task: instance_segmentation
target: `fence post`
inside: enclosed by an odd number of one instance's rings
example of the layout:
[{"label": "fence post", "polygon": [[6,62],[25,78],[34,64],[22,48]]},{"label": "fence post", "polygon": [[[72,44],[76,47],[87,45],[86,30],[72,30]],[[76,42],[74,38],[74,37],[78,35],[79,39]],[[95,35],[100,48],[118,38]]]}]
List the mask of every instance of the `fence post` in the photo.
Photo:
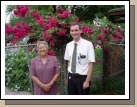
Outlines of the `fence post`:
[{"label": "fence post", "polygon": [[101,63],[101,90],[103,90],[103,82],[104,72],[103,74],[104,70],[104,51],[102,47],[101,53],[101,57],[102,55],[101,60],[102,58]]},{"label": "fence post", "polygon": [[66,96],[68,94],[67,83],[66,85],[67,75],[67,62],[68,61],[64,60],[64,76],[65,84],[65,88],[66,94],[65,92]]},{"label": "fence post", "polygon": [[[26,47],[26,54],[28,62],[28,70],[30,66],[30,61],[29,57],[28,48],[27,39],[25,37],[25,42],[24,40]],[[33,88],[33,84],[31,78],[30,76],[30,78],[31,90],[31,92],[34,96]],[[30,70],[29,72],[29,77],[30,75]]]},{"label": "fence post", "polygon": [[[67,83],[66,85],[67,75],[67,62],[66,59],[65,61],[63,57],[62,61],[63,59],[64,69],[64,79],[65,83],[64,81],[65,86],[64,84],[65,92],[66,96],[68,94]],[[63,53],[65,53],[65,47],[63,47]]]}]

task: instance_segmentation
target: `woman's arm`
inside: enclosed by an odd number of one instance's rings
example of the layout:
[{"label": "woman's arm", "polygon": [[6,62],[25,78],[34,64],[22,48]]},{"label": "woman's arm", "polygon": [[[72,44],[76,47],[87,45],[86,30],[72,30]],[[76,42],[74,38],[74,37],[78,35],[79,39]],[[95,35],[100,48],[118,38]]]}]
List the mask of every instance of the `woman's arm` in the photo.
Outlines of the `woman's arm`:
[{"label": "woman's arm", "polygon": [[55,74],[54,77],[52,79],[49,84],[52,86],[57,80],[59,78],[60,74],[60,72],[58,62],[56,57],[54,57],[55,68],[55,72],[54,70]]},{"label": "woman's arm", "polygon": [[31,78],[33,81],[34,82],[41,87],[42,87],[43,83],[35,76],[31,76]]},{"label": "woman's arm", "polygon": [[52,85],[56,82],[60,75],[60,72],[59,74],[55,74],[53,78],[50,82],[49,84],[52,86]]}]

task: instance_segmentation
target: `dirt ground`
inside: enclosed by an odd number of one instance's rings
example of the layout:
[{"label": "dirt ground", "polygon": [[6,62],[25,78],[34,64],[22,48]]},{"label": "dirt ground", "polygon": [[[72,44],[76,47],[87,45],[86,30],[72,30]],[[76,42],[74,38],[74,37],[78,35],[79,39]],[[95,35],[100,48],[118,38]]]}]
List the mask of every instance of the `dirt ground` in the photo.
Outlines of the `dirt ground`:
[{"label": "dirt ground", "polygon": [[5,95],[33,95],[29,92],[24,91],[14,92],[7,87],[5,85]]}]

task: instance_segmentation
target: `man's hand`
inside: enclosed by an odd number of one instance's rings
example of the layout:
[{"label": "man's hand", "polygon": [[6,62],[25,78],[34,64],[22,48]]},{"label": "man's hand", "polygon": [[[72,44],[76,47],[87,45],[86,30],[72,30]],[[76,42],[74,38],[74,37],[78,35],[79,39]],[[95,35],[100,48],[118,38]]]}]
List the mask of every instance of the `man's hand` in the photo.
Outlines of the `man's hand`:
[{"label": "man's hand", "polygon": [[85,89],[89,87],[89,82],[87,81],[86,80],[83,84],[83,89]]},{"label": "man's hand", "polygon": [[68,86],[68,79],[66,79],[66,83]]}]

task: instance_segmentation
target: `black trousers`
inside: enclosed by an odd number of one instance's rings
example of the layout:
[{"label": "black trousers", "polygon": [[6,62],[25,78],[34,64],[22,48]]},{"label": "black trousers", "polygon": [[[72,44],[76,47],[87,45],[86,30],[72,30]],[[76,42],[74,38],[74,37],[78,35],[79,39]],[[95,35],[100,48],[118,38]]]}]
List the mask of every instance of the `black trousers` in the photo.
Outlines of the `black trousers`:
[{"label": "black trousers", "polygon": [[87,75],[82,76],[84,75],[76,75],[69,73],[68,76],[68,94],[71,95],[89,95],[90,88],[91,82],[89,83],[89,87],[85,89],[83,89],[83,83],[85,82]]}]

